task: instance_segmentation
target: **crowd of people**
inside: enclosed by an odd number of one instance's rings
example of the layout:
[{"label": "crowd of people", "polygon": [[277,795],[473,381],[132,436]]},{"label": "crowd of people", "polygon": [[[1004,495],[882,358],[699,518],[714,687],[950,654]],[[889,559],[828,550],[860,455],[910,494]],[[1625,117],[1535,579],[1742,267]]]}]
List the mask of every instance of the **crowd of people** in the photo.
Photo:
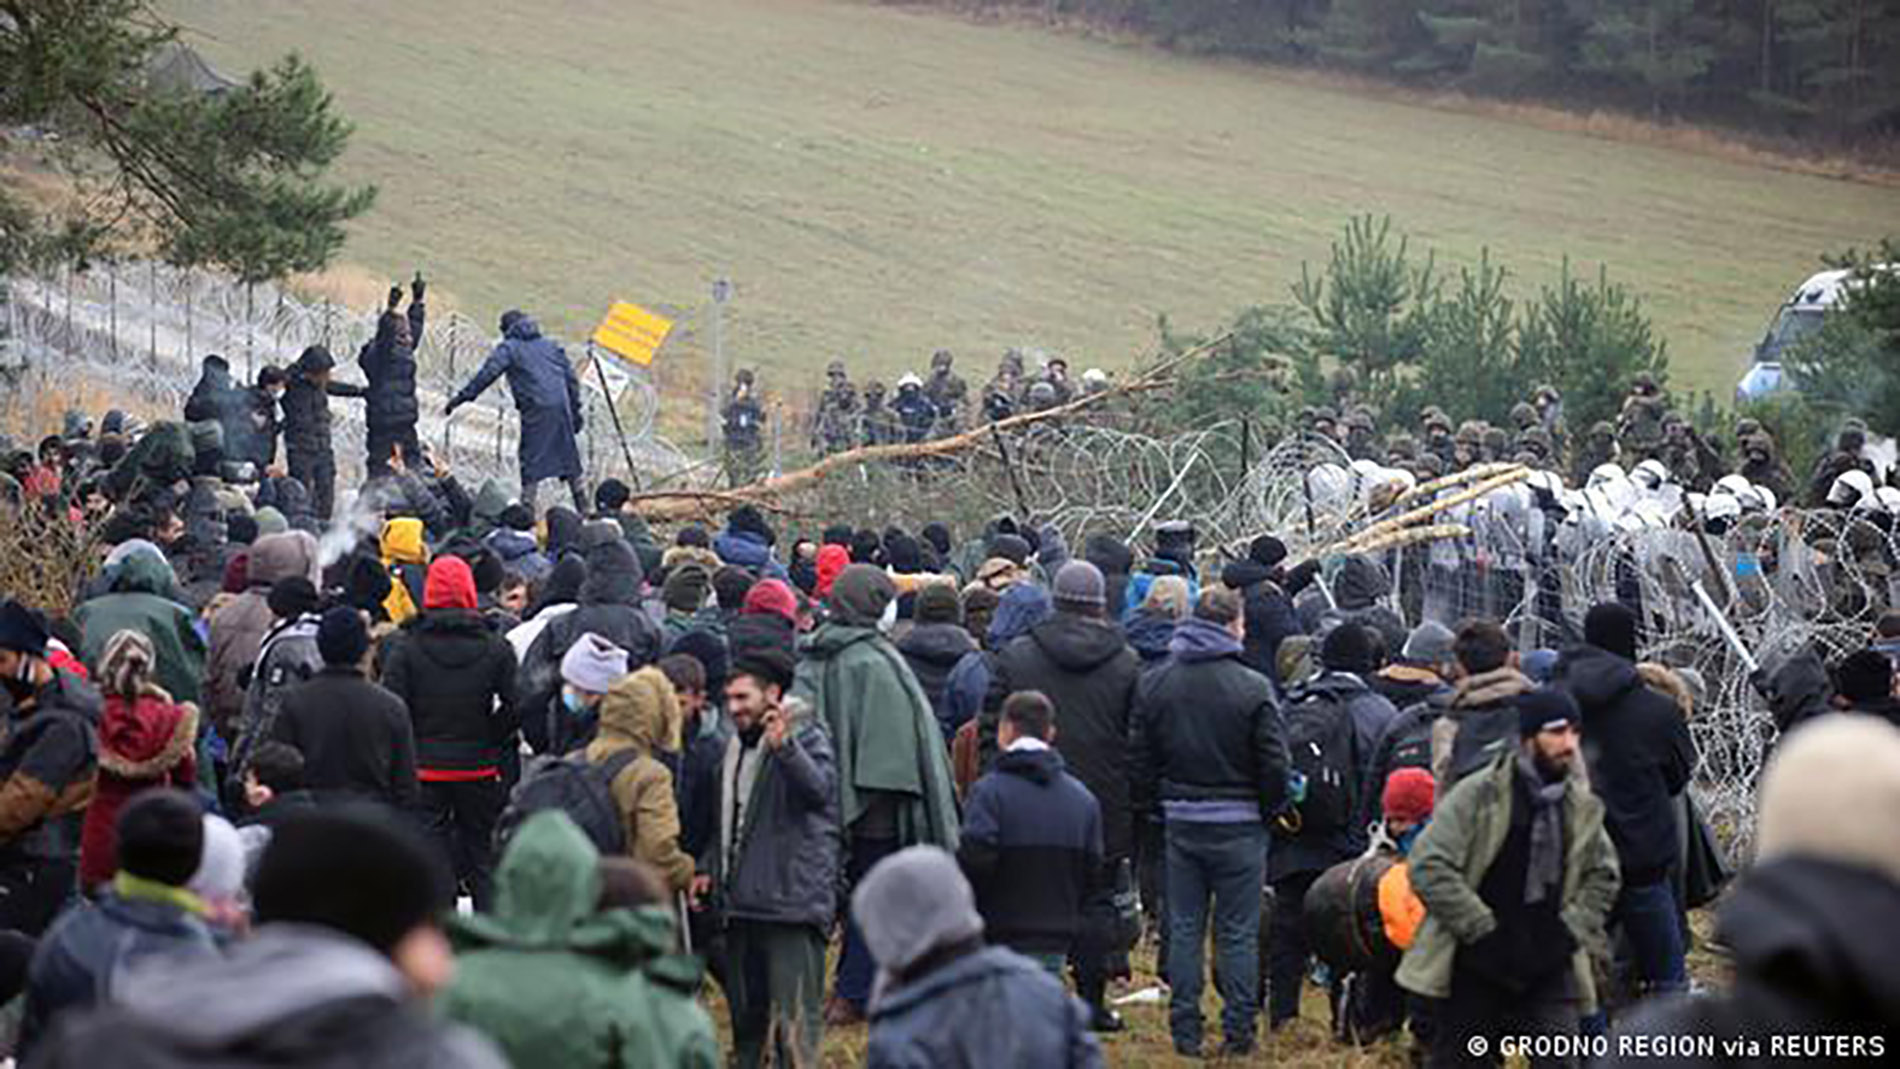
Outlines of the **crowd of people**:
[{"label": "crowd of people", "polygon": [[[1737,973],[1725,994],[1698,990],[1687,970],[1688,911],[1714,902],[1730,878],[1695,803],[1694,673],[1649,659],[1651,615],[1617,600],[1590,606],[1577,633],[1532,649],[1490,614],[1413,601],[1382,553],[1296,561],[1270,532],[1223,560],[1185,520],[1157,523],[1147,545],[1001,515],[977,531],[829,526],[795,537],[759,505],[656,532],[617,479],[586,492],[573,444],[579,395],[562,350],[519,312],[452,410],[506,374],[524,421],[521,492],[490,481],[471,494],[416,441],[413,354],[425,293],[419,277],[359,358],[368,386],[342,384],[321,349],[244,387],[213,357],[181,423],[76,416],[12,474],[4,521],[79,529],[97,546],[99,567],[68,600],[0,602],[0,962],[24,1065],[120,1064],[816,1065],[825,1031],[867,1024],[870,1065],[1098,1065],[1144,946],[1152,946],[1174,1050],[1185,1056],[1253,1056],[1259,1032],[1310,1016],[1355,1045],[1401,1036],[1430,1065],[1491,1061],[1472,1038],[1884,1033],[1896,1022],[1882,919],[1900,915],[1900,850],[1876,814],[1900,795],[1899,616],[1831,665],[1812,652],[1759,675],[1782,738],[1761,785],[1757,859],[1724,898],[1717,933]],[[958,426],[967,394],[943,352],[928,383],[907,381],[879,431],[837,365],[818,437],[827,450]],[[1426,416],[1422,444],[1361,459],[1426,477],[1451,465],[1564,456],[1555,393],[1541,394],[1513,439]],[[373,470],[346,510],[336,498],[326,404],[366,395]],[[1026,384],[1018,355],[981,394],[982,419],[1066,400],[1060,360]],[[1667,450],[1681,434],[1640,383],[1613,447]],[[1817,476],[1834,508],[1843,479],[1880,498],[1851,427]],[[1362,416],[1314,411],[1311,429],[1362,453]],[[1202,1014],[1210,952],[1220,1011],[1217,1045]],[[543,478],[567,482],[576,507],[536,505]],[[723,1051],[705,1006],[716,989],[730,1018]],[[1533,1063],[1577,1061],[1560,1043]]]}]

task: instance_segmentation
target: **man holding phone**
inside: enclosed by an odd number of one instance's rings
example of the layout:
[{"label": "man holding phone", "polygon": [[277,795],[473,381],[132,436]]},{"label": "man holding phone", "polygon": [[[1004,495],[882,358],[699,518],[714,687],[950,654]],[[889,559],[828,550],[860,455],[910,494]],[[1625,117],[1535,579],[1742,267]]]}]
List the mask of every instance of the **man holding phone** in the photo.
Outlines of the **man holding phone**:
[{"label": "man holding phone", "polygon": [[737,1064],[742,1067],[761,1065],[767,1036],[777,1034],[774,1064],[816,1065],[821,1036],[825,948],[836,905],[841,846],[835,760],[827,731],[803,703],[783,697],[795,674],[791,654],[774,648],[746,652],[734,665],[726,689],[727,709],[736,727],[720,769],[718,880],[727,926],[727,988]]}]

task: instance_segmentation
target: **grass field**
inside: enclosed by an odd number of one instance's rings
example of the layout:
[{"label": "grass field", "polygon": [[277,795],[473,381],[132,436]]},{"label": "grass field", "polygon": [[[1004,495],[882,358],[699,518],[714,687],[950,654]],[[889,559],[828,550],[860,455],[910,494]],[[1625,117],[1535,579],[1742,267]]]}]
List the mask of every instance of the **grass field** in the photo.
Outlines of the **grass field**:
[{"label": "grass field", "polygon": [[[1483,246],[1515,271],[1520,293],[1554,278],[1565,256],[1590,273],[1600,261],[1643,294],[1674,354],[1677,382],[1726,394],[1772,309],[1825,251],[1900,231],[1900,188],[1849,183],[1315,86],[1310,80],[1012,26],[988,26],[879,6],[818,0],[527,0],[502,6],[453,0],[162,0],[216,65],[235,72],[294,48],[314,59],[359,131],[342,172],[383,187],[378,208],[357,226],[346,259],[397,277],[420,264],[484,319],[508,305],[526,306],[574,337],[618,297],[698,315],[712,279],[728,273],[738,288],[727,318],[728,350],[782,389],[805,388],[835,355],[888,376],[947,345],[979,381],[1008,344],[1063,350],[1077,367],[1123,364],[1149,346],[1158,312],[1192,328],[1211,325],[1245,304],[1278,300],[1353,212],[1387,213],[1451,263],[1473,261]],[[665,360],[694,361],[699,330]]]}]

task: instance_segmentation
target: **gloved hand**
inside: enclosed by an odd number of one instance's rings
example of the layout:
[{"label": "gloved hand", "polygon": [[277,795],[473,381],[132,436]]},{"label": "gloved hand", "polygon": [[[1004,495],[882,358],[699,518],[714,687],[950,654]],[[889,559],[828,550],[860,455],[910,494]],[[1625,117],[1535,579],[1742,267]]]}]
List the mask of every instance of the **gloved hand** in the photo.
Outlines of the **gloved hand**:
[{"label": "gloved hand", "polygon": [[392,311],[396,309],[400,306],[402,298],[402,289],[400,285],[392,285],[388,294],[387,307]]},{"label": "gloved hand", "polygon": [[425,298],[427,284],[420,272],[417,271],[410,287],[412,299],[415,303],[422,303]]}]

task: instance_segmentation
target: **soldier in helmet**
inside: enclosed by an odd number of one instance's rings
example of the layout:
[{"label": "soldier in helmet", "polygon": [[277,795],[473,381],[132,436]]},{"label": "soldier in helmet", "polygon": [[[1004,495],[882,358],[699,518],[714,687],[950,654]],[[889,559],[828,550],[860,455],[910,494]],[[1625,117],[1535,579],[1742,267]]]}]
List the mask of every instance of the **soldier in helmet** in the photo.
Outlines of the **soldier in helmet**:
[{"label": "soldier in helmet", "polygon": [[1552,444],[1551,461],[1556,462],[1569,447],[1563,413],[1563,402],[1560,392],[1553,386],[1546,384],[1538,387],[1534,393],[1532,403],[1538,417],[1539,424],[1547,433]]},{"label": "soldier in helmet", "polygon": [[1461,424],[1452,437],[1453,457],[1450,469],[1454,471],[1461,471],[1479,462],[1482,455],[1485,426],[1481,421],[1469,420]]},{"label": "soldier in helmet", "polygon": [[913,373],[907,373],[898,381],[898,392],[890,407],[897,420],[903,442],[911,444],[922,442],[928,438],[938,418],[938,410],[926,393],[923,381]]},{"label": "soldier in helmet", "polygon": [[1481,436],[1480,459],[1482,463],[1495,463],[1510,460],[1514,453],[1511,436],[1503,427],[1486,426]]},{"label": "soldier in helmet", "polygon": [[1419,454],[1417,442],[1412,436],[1401,431],[1390,435],[1386,442],[1384,463],[1389,467],[1400,468],[1410,468],[1415,462]]},{"label": "soldier in helmet", "polygon": [[984,387],[982,400],[985,419],[992,421],[1005,420],[1016,413],[1022,400],[1023,357],[1020,350],[1012,348],[1005,352],[999,361],[997,373]]},{"label": "soldier in helmet", "polygon": [[1320,406],[1313,409],[1310,420],[1309,429],[1312,433],[1336,442],[1340,441],[1341,436],[1338,426],[1338,418],[1334,409],[1329,406]]},{"label": "soldier in helmet", "polygon": [[872,446],[888,444],[898,441],[902,435],[894,414],[885,403],[885,388],[881,382],[875,379],[867,382],[863,389],[863,406],[860,425],[860,436],[863,445]]},{"label": "soldier in helmet", "polygon": [[1442,409],[1435,406],[1428,406],[1421,415],[1421,455],[1429,454],[1437,457],[1442,468],[1448,471],[1455,459],[1455,446],[1452,435],[1452,424]]},{"label": "soldier in helmet", "polygon": [[764,427],[764,410],[756,395],[754,371],[742,368],[735,374],[734,385],[722,412],[724,442],[729,476],[734,485],[742,485],[753,481],[762,459],[762,438]]},{"label": "soldier in helmet", "polygon": [[1602,464],[1621,463],[1623,459],[1614,429],[1608,421],[1598,421],[1590,429],[1578,452],[1576,465],[1573,474],[1573,481],[1579,488],[1587,482],[1589,474]]},{"label": "soldier in helmet", "polygon": [[844,362],[833,360],[827,368],[828,384],[821,398],[813,432],[813,447],[827,454],[844,451],[853,447],[858,401],[857,389],[850,383]]},{"label": "soldier in helmet", "polygon": [[1857,418],[1851,418],[1844,422],[1837,436],[1834,449],[1819,460],[1809,482],[1808,491],[1809,507],[1821,508],[1827,506],[1827,494],[1839,477],[1850,471],[1864,471],[1872,478],[1877,478],[1875,466],[1864,454],[1867,432],[1865,423]]},{"label": "soldier in helmet", "polygon": [[1547,430],[1541,426],[1532,426],[1524,431],[1519,437],[1516,445],[1519,452],[1530,455],[1533,459],[1531,466],[1544,470],[1556,470],[1555,447]]},{"label": "soldier in helmet", "polygon": [[1774,439],[1757,425],[1755,432],[1740,439],[1741,466],[1738,472],[1752,484],[1765,487],[1773,493],[1777,501],[1787,501],[1794,482],[1787,465],[1779,458]]},{"label": "soldier in helmet", "polygon": [[1624,453],[1633,460],[1659,458],[1664,441],[1664,420],[1669,411],[1654,376],[1643,371],[1634,377],[1630,393],[1624,402],[1617,426],[1617,438]]},{"label": "soldier in helmet", "polygon": [[1379,459],[1379,443],[1376,437],[1372,413],[1364,407],[1355,406],[1347,411],[1345,418],[1345,447],[1351,459]]},{"label": "soldier in helmet", "polygon": [[1705,471],[1692,429],[1688,424],[1671,414],[1663,422],[1664,441],[1659,458],[1671,473],[1677,483],[1689,490],[1704,492],[1720,473]]},{"label": "soldier in helmet", "polygon": [[936,409],[938,423],[937,434],[941,436],[955,433],[961,429],[961,420],[967,400],[967,385],[953,370],[954,358],[949,350],[939,350],[933,355],[931,376],[923,387],[925,395]]},{"label": "soldier in helmet", "polygon": [[1059,357],[1052,357],[1047,361],[1043,378],[1053,388],[1057,405],[1068,404],[1074,398],[1074,386],[1070,379],[1066,359]]},{"label": "soldier in helmet", "polygon": [[1539,423],[1537,413],[1533,405],[1527,402],[1520,402],[1511,407],[1510,416],[1514,433],[1520,435],[1526,430]]},{"label": "soldier in helmet", "polygon": [[1046,379],[1038,379],[1031,384],[1025,396],[1025,406],[1029,412],[1041,412],[1058,407],[1061,403],[1059,394],[1054,384]]},{"label": "soldier in helmet", "polygon": [[1335,406],[1343,410],[1349,409],[1357,388],[1357,376],[1351,368],[1341,367],[1334,371],[1329,383]]}]

